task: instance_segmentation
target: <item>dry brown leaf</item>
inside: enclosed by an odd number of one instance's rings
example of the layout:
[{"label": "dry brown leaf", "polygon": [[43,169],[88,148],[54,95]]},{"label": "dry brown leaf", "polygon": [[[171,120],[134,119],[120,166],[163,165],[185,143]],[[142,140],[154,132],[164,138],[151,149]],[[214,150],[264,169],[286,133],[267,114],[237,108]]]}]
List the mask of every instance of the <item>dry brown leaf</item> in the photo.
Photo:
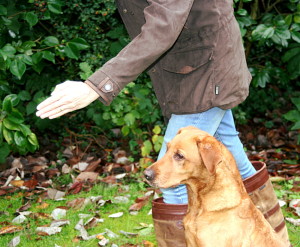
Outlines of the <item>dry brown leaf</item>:
[{"label": "dry brown leaf", "polygon": [[83,185],[83,182],[76,182],[69,188],[68,193],[71,194],[75,194],[79,193],[82,189]]},{"label": "dry brown leaf", "polygon": [[30,189],[33,189],[37,186],[38,182],[36,179],[32,179],[30,180],[24,181],[24,186],[25,186]]},{"label": "dry brown leaf", "polygon": [[10,187],[2,187],[0,190],[0,196],[12,193],[13,193],[18,189],[16,187],[12,187],[8,186]]},{"label": "dry brown leaf", "polygon": [[75,209],[79,209],[84,206],[84,205],[86,198],[77,198],[73,200],[66,203],[67,206],[72,208]]},{"label": "dry brown leaf", "polygon": [[82,181],[95,182],[97,179],[99,175],[98,173],[94,172],[82,172],[77,176],[78,177],[74,180],[80,182]]},{"label": "dry brown leaf", "polygon": [[154,243],[150,242],[151,241],[144,240],[143,242],[143,246],[146,247],[154,247],[155,246]]},{"label": "dry brown leaf", "polygon": [[35,207],[39,209],[44,209],[48,207],[50,204],[46,203],[47,202],[43,202],[39,205]]},{"label": "dry brown leaf", "polygon": [[73,241],[71,242],[77,243],[81,241],[81,239],[77,236],[71,240]]},{"label": "dry brown leaf", "polygon": [[54,178],[52,177],[59,176],[60,175],[60,171],[59,170],[55,168],[56,169],[51,169],[47,170],[46,175],[49,179]]},{"label": "dry brown leaf", "polygon": [[129,211],[139,211],[144,206],[148,203],[150,196],[143,196],[145,197],[141,197],[136,199],[134,204],[130,206]]},{"label": "dry brown leaf", "polygon": [[13,180],[9,183],[12,185],[16,187],[22,187],[24,185],[24,181],[22,180]]},{"label": "dry brown leaf", "polygon": [[109,184],[116,184],[117,182],[117,180],[115,176],[108,176],[100,180],[103,182]]},{"label": "dry brown leaf", "polygon": [[12,225],[8,225],[10,226],[7,226],[0,228],[0,235],[2,235],[12,233],[18,232],[24,229],[22,228],[24,227]]},{"label": "dry brown leaf", "polygon": [[46,166],[40,165],[36,165],[32,167],[32,172],[35,173],[40,171],[48,167]]},{"label": "dry brown leaf", "polygon": [[34,219],[48,219],[52,217],[48,214],[40,212],[36,213],[34,213],[30,214],[29,218],[30,217]]},{"label": "dry brown leaf", "polygon": [[95,172],[99,167],[100,162],[101,164],[101,160],[100,158],[95,161],[90,162],[89,166],[87,167],[85,171],[88,172]]},{"label": "dry brown leaf", "polygon": [[65,197],[65,192],[57,190],[57,189],[48,188],[47,190],[47,194],[49,198],[54,200],[61,199],[64,195]]},{"label": "dry brown leaf", "polygon": [[84,228],[86,229],[90,229],[94,227],[99,223],[99,219],[98,219],[95,217],[91,218],[86,224],[85,222]]},{"label": "dry brown leaf", "polygon": [[48,161],[44,156],[36,157],[28,156],[26,157],[29,164],[30,165],[42,165],[47,166],[48,162]]},{"label": "dry brown leaf", "polygon": [[26,211],[31,207],[31,203],[28,201],[27,203],[22,206],[18,209],[17,210],[16,212],[21,212]]}]

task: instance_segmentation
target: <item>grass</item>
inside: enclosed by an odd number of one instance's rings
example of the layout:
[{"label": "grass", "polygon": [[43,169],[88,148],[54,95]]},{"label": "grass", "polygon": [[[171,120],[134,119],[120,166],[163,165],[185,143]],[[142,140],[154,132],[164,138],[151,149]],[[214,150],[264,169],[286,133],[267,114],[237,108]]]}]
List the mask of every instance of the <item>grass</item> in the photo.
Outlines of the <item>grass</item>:
[{"label": "grass", "polygon": [[[104,223],[100,223],[95,227],[88,230],[89,235],[92,235],[105,232],[106,228],[119,235],[119,238],[111,239],[109,246],[113,243],[119,246],[127,244],[141,244],[145,240],[149,241],[155,244],[155,237],[153,232],[153,228],[149,228],[150,234],[144,236],[128,237],[119,233],[120,230],[136,233],[138,232],[137,227],[140,227],[140,223],[152,224],[152,217],[148,213],[152,207],[150,202],[136,215],[130,215],[128,209],[133,204],[136,197],[141,197],[145,191],[141,191],[139,183],[129,184],[130,192],[120,191],[121,186],[106,186],[102,184],[94,186],[91,191],[67,196],[67,202],[80,197],[103,196],[103,200],[112,200],[115,196],[126,195],[130,194],[130,199],[128,203],[124,204],[107,204],[99,208],[94,204],[89,204],[81,210],[68,209],[66,219],[70,220],[70,225],[63,226],[61,232],[57,234],[49,236],[39,236],[35,231],[36,227],[45,225],[51,223],[52,219],[32,219],[28,217],[29,221],[22,224],[24,230],[12,234],[0,235],[0,246],[7,246],[11,239],[17,236],[21,237],[20,247],[24,246],[28,247],[45,246],[51,247],[56,245],[66,247],[81,246],[79,247],[98,246],[99,239],[95,239],[86,241],[77,239],[79,232],[74,228],[80,219],[79,214],[89,214],[93,216],[97,213],[100,217],[104,219]],[[0,211],[8,211],[10,216],[0,215],[0,223],[6,221],[11,222],[14,217],[14,213],[18,208],[22,206],[22,194],[19,193],[0,200]],[[38,203],[33,203],[29,210],[33,212],[40,212],[50,214],[57,207],[66,205],[66,201],[62,201],[44,200],[51,205],[44,209],[37,209]],[[118,212],[124,212],[123,216],[119,218],[109,218],[108,215]]]},{"label": "grass", "polygon": [[[46,225],[51,223],[52,219],[33,219],[28,217],[28,221],[22,224],[24,229],[20,232],[2,235],[0,235],[0,246],[6,247],[15,236],[21,236],[21,241],[18,247],[33,247],[42,246],[53,247],[57,246],[68,247],[79,247],[98,246],[99,239],[85,241],[78,238],[79,232],[74,228],[80,219],[78,214],[89,214],[93,216],[97,214],[104,219],[104,223],[100,223],[95,227],[88,230],[89,235],[105,232],[106,227],[107,228],[120,236],[111,240],[107,246],[111,246],[113,243],[119,246],[125,245],[130,246],[129,244],[143,246],[143,241],[153,242],[153,246],[157,246],[153,229],[153,227],[145,228],[144,235],[140,235],[133,237],[128,237],[118,232],[121,230],[128,232],[139,233],[137,229],[141,222],[151,226],[152,222],[152,217],[148,213],[152,207],[150,202],[136,215],[131,215],[128,210],[137,197],[142,197],[146,190],[141,182],[130,182],[127,187],[123,185],[113,186],[109,186],[102,184],[95,185],[89,192],[82,192],[78,194],[65,196],[66,201],[43,200],[50,205],[44,209],[37,208],[41,204],[34,202],[28,210],[34,212],[40,212],[50,214],[56,207],[65,206],[67,202],[77,198],[86,198],[92,196],[103,196],[103,200],[112,200],[117,196],[129,196],[129,202],[124,204],[119,204],[113,203],[98,207],[94,204],[89,204],[84,208],[77,210],[70,208],[67,212],[66,219],[70,220],[70,225],[63,226],[61,232],[57,234],[49,236],[40,236],[35,232],[36,227]],[[4,211],[9,212],[9,215],[0,215],[0,228],[4,226],[4,222],[11,222],[17,209],[24,205],[23,201],[24,195],[23,191],[9,196],[1,197],[0,202],[0,211]],[[291,181],[277,184],[276,182],[275,186],[277,194],[285,199],[300,198],[300,193],[290,193]],[[300,227],[297,227],[287,222],[290,239],[294,247],[300,247]],[[291,209],[286,206],[282,208],[284,215],[288,217],[294,217]],[[123,216],[119,218],[108,218],[109,215],[118,212],[124,212]]]},{"label": "grass", "polygon": [[[289,201],[293,199],[300,199],[300,192],[292,192],[292,190],[291,190],[294,186],[294,182],[300,180],[299,178],[294,179],[296,180],[290,180],[277,183],[273,183],[274,187],[276,193],[278,198],[282,199],[285,201]],[[300,247],[300,226],[296,226],[286,221],[286,223],[288,230],[290,242],[292,243],[293,247]],[[286,206],[282,207],[282,211],[284,215],[284,217],[295,218],[299,218],[299,215],[298,217],[293,214],[294,210],[290,208],[289,208],[287,204]]]}]

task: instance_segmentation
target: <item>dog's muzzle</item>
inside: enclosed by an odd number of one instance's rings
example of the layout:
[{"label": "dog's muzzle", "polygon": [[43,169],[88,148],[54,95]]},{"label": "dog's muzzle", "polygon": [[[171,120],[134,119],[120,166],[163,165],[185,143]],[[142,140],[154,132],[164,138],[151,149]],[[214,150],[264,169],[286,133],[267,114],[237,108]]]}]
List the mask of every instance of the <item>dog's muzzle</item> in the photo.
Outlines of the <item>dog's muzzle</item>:
[{"label": "dog's muzzle", "polygon": [[154,180],[155,174],[154,170],[150,169],[146,169],[144,172],[144,175],[147,181],[148,180],[150,182],[152,182]]}]

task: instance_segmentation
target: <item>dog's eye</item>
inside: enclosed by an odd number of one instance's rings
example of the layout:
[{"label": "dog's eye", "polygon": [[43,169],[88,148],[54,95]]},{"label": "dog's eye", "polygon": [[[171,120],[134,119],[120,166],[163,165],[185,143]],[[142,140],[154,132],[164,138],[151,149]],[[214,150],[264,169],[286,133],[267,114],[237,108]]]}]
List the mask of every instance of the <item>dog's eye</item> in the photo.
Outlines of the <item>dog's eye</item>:
[{"label": "dog's eye", "polygon": [[173,157],[174,157],[174,159],[179,161],[184,159],[184,156],[180,153],[176,152],[178,153],[175,153]]}]

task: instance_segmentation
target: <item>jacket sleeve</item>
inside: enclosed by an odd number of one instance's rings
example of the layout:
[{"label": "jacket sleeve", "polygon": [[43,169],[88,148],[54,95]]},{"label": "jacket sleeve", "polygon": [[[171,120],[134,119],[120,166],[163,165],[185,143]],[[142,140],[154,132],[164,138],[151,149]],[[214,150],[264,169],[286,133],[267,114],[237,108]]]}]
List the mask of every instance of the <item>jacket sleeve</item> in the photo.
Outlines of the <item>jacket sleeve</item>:
[{"label": "jacket sleeve", "polygon": [[134,38],[131,42],[120,51],[118,55],[107,62],[97,71],[84,82],[89,85],[99,94],[100,98],[99,98],[105,105],[109,105],[117,94],[130,82],[135,79],[173,45],[180,33],[186,21],[193,3],[193,0],[149,0],[149,5],[144,10],[145,24],[142,26],[140,34]]}]

